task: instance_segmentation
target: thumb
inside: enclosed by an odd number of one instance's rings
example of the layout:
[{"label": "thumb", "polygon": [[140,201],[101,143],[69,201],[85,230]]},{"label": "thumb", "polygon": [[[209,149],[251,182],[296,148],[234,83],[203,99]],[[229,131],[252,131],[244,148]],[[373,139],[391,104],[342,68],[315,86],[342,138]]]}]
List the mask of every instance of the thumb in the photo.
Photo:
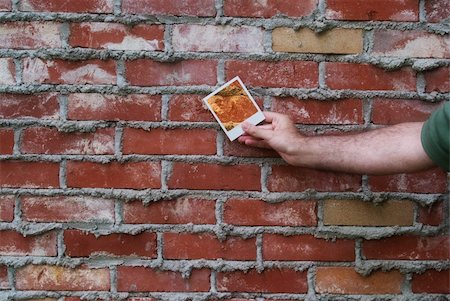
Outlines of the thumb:
[{"label": "thumb", "polygon": [[271,130],[261,128],[251,124],[247,122],[244,122],[242,125],[242,129],[249,135],[259,139],[268,140],[272,137],[273,131]]}]

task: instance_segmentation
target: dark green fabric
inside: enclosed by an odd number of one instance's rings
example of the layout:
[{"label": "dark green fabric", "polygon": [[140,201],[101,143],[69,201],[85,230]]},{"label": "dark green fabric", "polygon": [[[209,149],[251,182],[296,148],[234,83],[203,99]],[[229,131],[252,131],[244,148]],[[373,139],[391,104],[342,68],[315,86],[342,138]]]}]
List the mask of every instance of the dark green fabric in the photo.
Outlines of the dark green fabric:
[{"label": "dark green fabric", "polygon": [[450,127],[450,102],[446,102],[443,107],[435,111],[425,123],[422,129],[421,138],[423,147],[425,151],[434,163],[438,165],[447,171],[450,171],[449,157],[450,157],[449,145]]}]

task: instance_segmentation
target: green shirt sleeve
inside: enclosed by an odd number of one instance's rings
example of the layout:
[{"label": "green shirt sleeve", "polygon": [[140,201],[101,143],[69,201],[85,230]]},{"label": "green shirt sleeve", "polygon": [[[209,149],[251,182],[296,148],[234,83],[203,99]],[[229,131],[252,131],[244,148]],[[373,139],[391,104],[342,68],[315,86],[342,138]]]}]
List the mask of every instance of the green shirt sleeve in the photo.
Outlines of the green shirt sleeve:
[{"label": "green shirt sleeve", "polygon": [[422,145],[425,151],[432,161],[447,171],[450,171],[449,157],[450,157],[449,145],[450,127],[450,102],[446,102],[440,109],[436,110],[424,124],[421,134]]}]

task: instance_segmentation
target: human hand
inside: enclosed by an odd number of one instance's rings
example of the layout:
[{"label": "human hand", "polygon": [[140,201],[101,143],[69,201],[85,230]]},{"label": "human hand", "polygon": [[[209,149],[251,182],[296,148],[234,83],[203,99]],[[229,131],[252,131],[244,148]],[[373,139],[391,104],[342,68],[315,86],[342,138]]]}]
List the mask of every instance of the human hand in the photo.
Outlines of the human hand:
[{"label": "human hand", "polygon": [[289,164],[296,165],[299,161],[299,150],[302,142],[300,140],[304,138],[298,131],[291,119],[287,116],[282,114],[270,112],[263,112],[267,123],[262,125],[256,126],[246,122],[242,123],[242,128],[246,133],[237,139],[239,142],[252,147],[267,148],[272,149],[279,153],[282,158]]}]

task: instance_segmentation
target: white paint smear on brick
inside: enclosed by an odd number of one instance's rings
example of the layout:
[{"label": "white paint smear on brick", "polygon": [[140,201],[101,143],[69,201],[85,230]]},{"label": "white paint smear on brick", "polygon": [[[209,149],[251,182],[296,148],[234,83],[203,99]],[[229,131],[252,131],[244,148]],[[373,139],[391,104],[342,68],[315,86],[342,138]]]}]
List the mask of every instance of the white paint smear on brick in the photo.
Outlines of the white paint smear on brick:
[{"label": "white paint smear on brick", "polygon": [[401,48],[389,51],[381,52],[375,52],[376,55],[400,56],[403,57],[424,57],[445,58],[449,51],[450,47],[450,40],[446,38],[443,42],[441,38],[434,36],[422,36],[408,42]]},{"label": "white paint smear on brick", "polygon": [[10,67],[10,60],[8,59],[0,59],[0,84],[14,84],[15,82],[15,78],[13,73],[11,72]]},{"label": "white paint smear on brick", "polygon": [[113,83],[116,81],[116,77],[102,69],[98,65],[92,64],[87,64],[87,65],[65,72],[61,76],[62,82],[73,83],[81,83],[85,82],[98,83]]},{"label": "white paint smear on brick", "polygon": [[48,68],[52,65],[52,62],[45,62],[39,59],[26,58],[24,61],[24,65],[23,78],[24,82],[31,83],[42,83],[49,79],[49,72]]}]

